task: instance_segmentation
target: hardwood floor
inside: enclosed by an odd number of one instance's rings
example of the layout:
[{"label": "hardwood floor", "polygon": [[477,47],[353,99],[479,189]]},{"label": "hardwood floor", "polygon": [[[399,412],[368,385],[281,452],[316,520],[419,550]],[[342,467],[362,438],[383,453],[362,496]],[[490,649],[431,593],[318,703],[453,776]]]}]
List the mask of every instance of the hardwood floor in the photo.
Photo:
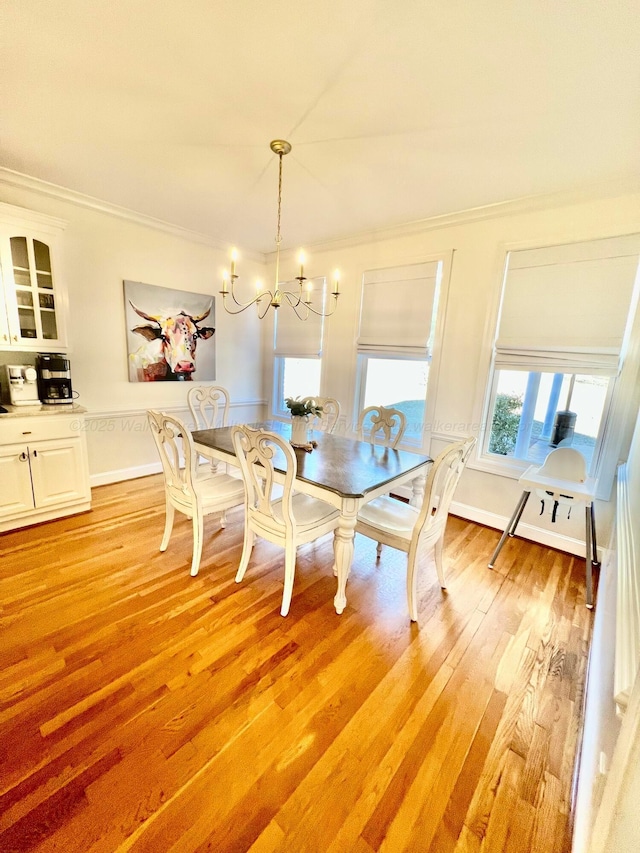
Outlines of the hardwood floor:
[{"label": "hardwood floor", "polygon": [[0,763],[0,851],[13,851],[272,851],[469,853],[473,851],[569,851],[573,762],[579,735],[592,614],[585,607],[584,561],[519,540],[509,540],[493,572],[486,565],[499,533],[452,517],[449,521],[445,554],[450,588],[442,593],[430,558],[420,580],[420,627],[410,624],[405,601],[405,556],[387,547],[376,565],[375,543],[358,536],[345,613],[334,613],[331,536],[300,549],[291,612],[281,618],[283,551],[259,539],[243,584],[233,582],[242,541],[242,510],[231,511],[225,531],[212,516],[205,520],[206,539],[199,577],[190,578],[191,522],[179,516],[167,553],[159,554],[165,504],[159,476],[94,489],[91,513],[1,536]]}]

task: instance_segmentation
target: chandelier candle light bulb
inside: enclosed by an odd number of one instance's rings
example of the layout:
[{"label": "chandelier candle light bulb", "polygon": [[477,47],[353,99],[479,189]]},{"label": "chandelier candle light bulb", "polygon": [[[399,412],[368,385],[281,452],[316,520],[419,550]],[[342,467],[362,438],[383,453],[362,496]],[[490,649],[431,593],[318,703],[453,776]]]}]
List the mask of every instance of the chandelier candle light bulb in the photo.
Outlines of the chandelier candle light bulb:
[{"label": "chandelier candle light bulb", "polygon": [[336,310],[339,293],[338,283],[339,273],[335,270],[333,286],[331,293],[332,303],[329,310],[325,310],[323,294],[324,288],[321,293],[321,305],[317,308],[312,304],[313,287],[304,274],[305,254],[301,250],[298,256],[300,271],[296,279],[298,283],[297,289],[289,290],[280,286],[281,209],[282,197],[282,158],[291,151],[291,144],[284,140],[273,140],[270,144],[271,151],[279,156],[278,201],[275,270],[275,284],[272,290],[265,289],[260,281],[256,283],[256,295],[245,302],[239,301],[235,292],[235,283],[238,277],[236,273],[237,249],[233,248],[231,252],[231,273],[223,272],[221,293],[223,300],[223,307],[227,313],[236,314],[240,313],[252,305],[256,306],[259,319],[263,318],[271,307],[278,309],[283,303],[292,308],[299,320],[307,320],[312,313],[319,316],[330,316]]}]

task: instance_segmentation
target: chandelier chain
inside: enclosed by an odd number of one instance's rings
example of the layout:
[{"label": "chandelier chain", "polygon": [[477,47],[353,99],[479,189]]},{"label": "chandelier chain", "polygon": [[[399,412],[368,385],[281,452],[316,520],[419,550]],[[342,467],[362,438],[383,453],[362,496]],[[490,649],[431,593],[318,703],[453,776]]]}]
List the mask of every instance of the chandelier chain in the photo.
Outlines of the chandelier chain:
[{"label": "chandelier chain", "polygon": [[282,164],[283,153],[279,153],[279,171],[278,194],[277,230],[276,243],[279,248],[281,241],[281,210],[282,188],[282,180],[283,162]]}]

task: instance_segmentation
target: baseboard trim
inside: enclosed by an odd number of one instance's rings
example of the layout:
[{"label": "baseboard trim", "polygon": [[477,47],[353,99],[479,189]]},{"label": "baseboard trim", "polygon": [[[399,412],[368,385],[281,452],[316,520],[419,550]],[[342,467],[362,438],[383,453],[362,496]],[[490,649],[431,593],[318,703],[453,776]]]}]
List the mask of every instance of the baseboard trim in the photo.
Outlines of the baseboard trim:
[{"label": "baseboard trim", "polygon": [[[580,557],[585,558],[585,545],[584,541],[529,524],[520,521],[515,536]],[[453,514],[503,532],[510,518],[456,501],[452,501],[450,512]],[[598,548],[598,555],[602,562],[606,549]]]},{"label": "baseboard trim", "polygon": [[90,480],[91,488],[146,476],[153,474],[160,473],[162,469],[160,462],[127,468],[109,471],[91,475]]}]

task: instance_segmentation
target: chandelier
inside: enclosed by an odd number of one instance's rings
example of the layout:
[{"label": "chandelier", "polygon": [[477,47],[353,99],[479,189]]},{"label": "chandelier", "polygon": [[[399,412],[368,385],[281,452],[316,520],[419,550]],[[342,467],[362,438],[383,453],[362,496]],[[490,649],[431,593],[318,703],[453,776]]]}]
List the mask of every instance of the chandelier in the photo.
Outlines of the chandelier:
[{"label": "chandelier", "polygon": [[339,271],[335,270],[331,292],[327,299],[332,301],[328,309],[323,303],[324,289],[320,294],[321,300],[318,306],[313,304],[313,285],[304,274],[304,253],[300,251],[299,258],[300,268],[299,275],[295,277],[298,283],[296,289],[288,290],[280,286],[279,277],[280,263],[281,226],[282,172],[282,157],[291,151],[292,145],[284,140],[273,140],[270,144],[270,148],[279,158],[278,203],[277,218],[275,284],[273,290],[265,289],[260,281],[256,281],[256,296],[245,302],[239,301],[235,294],[237,252],[234,248],[231,253],[231,266],[230,273],[225,270],[223,276],[221,294],[223,298],[223,307],[229,314],[238,314],[255,304],[260,320],[266,315],[270,307],[277,309],[284,303],[291,307],[299,319],[306,320],[312,314],[320,316],[330,316],[336,309],[339,293]]}]

